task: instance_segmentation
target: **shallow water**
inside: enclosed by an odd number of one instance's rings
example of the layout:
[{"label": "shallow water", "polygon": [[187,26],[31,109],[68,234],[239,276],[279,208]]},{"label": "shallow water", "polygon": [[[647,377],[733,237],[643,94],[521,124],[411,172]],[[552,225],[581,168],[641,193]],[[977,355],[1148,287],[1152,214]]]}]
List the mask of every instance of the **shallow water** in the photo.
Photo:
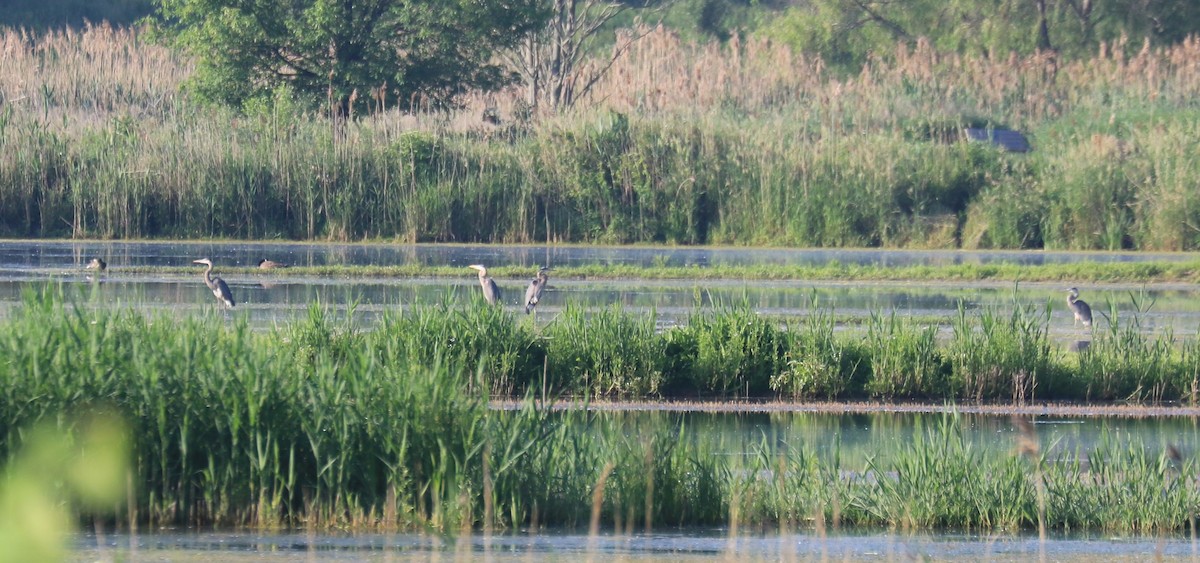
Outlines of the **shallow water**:
[{"label": "shallow water", "polygon": [[[891,530],[818,531],[807,521],[798,530],[705,528],[621,529],[604,528],[595,537],[577,529],[514,530],[490,536],[477,532],[456,537],[426,534],[334,533],[158,530],[147,533],[88,533],[76,537],[71,559],[82,561],[114,560],[225,561],[386,561],[409,560],[597,561],[766,561],[829,559],[1001,561],[1123,561],[1196,559],[1198,544],[1185,534],[1157,537],[1103,534],[1053,534],[1043,541],[1034,534],[901,533]],[[601,417],[626,425],[633,434],[644,436],[655,429],[684,427],[681,439],[707,440],[717,445],[712,455],[745,455],[750,446],[769,440],[830,456],[836,446],[846,468],[862,467],[867,455],[883,462],[890,452],[907,446],[913,437],[945,421],[941,414],[883,413],[839,415],[804,413],[718,413],[629,411],[599,413]],[[1138,443],[1154,450],[1160,444],[1176,445],[1186,457],[1196,453],[1200,424],[1196,417],[1118,418],[1033,416],[1038,437],[1052,455],[1086,452],[1102,444]],[[957,419],[972,447],[1011,455],[1016,431],[1010,417],[965,414]]]},{"label": "shallow water", "polygon": [[[1016,450],[1020,432],[1009,415],[962,413],[953,414],[900,412],[826,413],[782,411],[768,412],[714,412],[637,410],[633,411],[600,411],[597,416],[601,422],[620,424],[627,434],[647,437],[666,434],[673,440],[684,440],[705,445],[701,450],[717,455],[749,458],[763,444],[775,451],[793,450],[813,454],[828,462],[836,455],[844,469],[851,471],[865,470],[868,457],[885,465],[897,454],[908,450],[917,442],[939,436],[941,426],[952,421],[958,425],[967,444],[980,455],[1012,455]],[[1020,417],[1031,422],[1040,450],[1047,453],[1050,459],[1072,457],[1105,447],[1123,450],[1131,445],[1145,448],[1152,457],[1160,457],[1170,446],[1187,458],[1200,452],[1200,419],[1195,416],[1156,416],[1150,417],[1106,416],[1027,415]]]},{"label": "shallow water", "polygon": [[1132,252],[1105,253],[1091,252],[901,250],[857,249],[784,249],[685,247],[636,247],[509,245],[273,243],[267,242],[84,242],[0,241],[0,270],[39,268],[83,267],[90,258],[100,256],[115,264],[147,266],[185,265],[195,258],[209,257],[228,265],[252,266],[264,258],[302,266],[337,265],[392,265],[407,264],[446,265],[482,263],[489,266],[513,266],[609,264],[625,264],[675,266],[749,265],[760,264],[822,265],[831,263],[890,266],[1008,263],[1034,265],[1055,263],[1098,262],[1184,261],[1197,259],[1195,254]]},{"label": "shallow water", "polygon": [[[347,314],[352,304],[356,320],[369,324],[385,311],[421,303],[467,303],[478,298],[474,273],[465,264],[511,265],[534,266],[626,263],[707,266],[717,264],[824,264],[832,262],[883,265],[1013,262],[1030,264],[1087,261],[1189,260],[1194,254],[1163,254],[749,249],[438,245],[347,245],[343,244],[31,242],[0,242],[0,316],[7,313],[28,287],[56,280],[80,296],[95,295],[95,303],[131,305],[145,309],[209,315],[215,309],[214,300],[200,281],[200,266],[194,275],[121,274],[121,266],[189,265],[194,257],[211,256],[221,265],[251,266],[263,257],[299,265],[350,264],[464,264],[462,279],[405,279],[275,276],[225,276],[239,305],[229,316],[245,317],[252,326],[265,327],[303,315],[310,303],[318,302],[339,314]],[[1051,334],[1062,343],[1089,338],[1087,331],[1075,325],[1065,303],[1065,283],[855,283],[787,281],[565,281],[552,278],[538,311],[539,322],[548,322],[569,303],[592,309],[618,304],[628,311],[655,312],[663,327],[680,322],[694,311],[745,304],[761,314],[802,317],[817,307],[832,309],[842,322],[852,327],[878,311],[919,318],[947,329],[960,304],[969,311],[991,306],[1004,310],[1017,302],[1052,308]],[[1152,332],[1170,327],[1179,338],[1195,334],[1200,324],[1200,288],[1190,283],[1152,286],[1114,285],[1082,288],[1082,298],[1091,302],[1099,327],[1105,326],[1104,315],[1112,305],[1122,315],[1134,311],[1133,293],[1154,306],[1139,315],[1143,331]],[[498,280],[507,305],[516,309],[525,289],[523,280]],[[82,268],[93,255],[107,258],[111,271],[92,278]]]},{"label": "shallow water", "polygon": [[[834,559],[1027,561],[1036,558],[1060,561],[1197,559],[1196,543],[1185,537],[1164,538],[1057,536],[1043,542],[1027,535],[972,536],[956,535],[766,533],[730,535],[724,528],[588,535],[573,531],[544,531],[486,538],[477,534],[455,539],[424,535],[259,534],[161,531],[147,535],[91,534],[78,537],[73,559],[92,561],[100,559],[193,561],[481,559],[535,561],[623,560],[630,561]],[[1087,261],[1189,260],[1192,255],[1003,252],[999,253],[630,248],[180,243],[0,243],[0,317],[20,302],[22,289],[54,280],[95,306],[119,304],[155,311],[189,314],[214,314],[213,299],[196,275],[121,275],[120,265],[185,265],[197,257],[210,256],[227,265],[253,265],[262,257],[302,265],[347,264],[473,264],[532,266],[631,263],[648,265],[797,264],[853,263],[887,265],[1011,262],[1027,264]],[[963,284],[663,281],[552,281],[538,310],[539,322],[548,322],[570,302],[594,309],[616,303],[631,311],[655,311],[664,325],[679,321],[694,311],[743,303],[766,315],[795,316],[809,314],[814,306],[830,308],[849,326],[876,312],[890,310],[947,326],[961,304],[968,312],[991,306],[1003,309],[1015,302],[1052,307],[1052,332],[1060,342],[1086,337],[1065,308],[1062,284],[973,283]],[[743,456],[762,440],[810,450],[824,457],[838,453],[849,464],[861,463],[868,456],[883,457],[940,422],[942,416],[887,413],[834,415],[790,412],[720,414],[708,413],[627,412],[608,415],[636,428],[684,428],[688,439],[709,441],[719,455]],[[245,318],[260,328],[298,317],[315,301],[367,324],[384,312],[415,304],[477,300],[474,274],[465,269],[461,280],[255,276],[252,280],[227,279],[240,303],[228,316]],[[1195,417],[1106,418],[1039,416],[1033,424],[1043,448],[1061,455],[1134,440],[1157,452],[1171,445],[1192,456],[1200,449],[1200,424]],[[1193,335],[1200,324],[1200,289],[1190,284],[1146,287],[1145,296],[1156,303],[1141,319],[1146,332],[1172,328],[1177,336]],[[1012,421],[1005,416],[961,415],[960,422],[973,447],[1010,453],[1017,437]],[[1133,286],[1081,287],[1100,319],[1110,300],[1122,315],[1132,311]],[[114,270],[89,281],[81,267],[96,255],[106,257]],[[514,281],[501,280],[512,307],[523,288]]]},{"label": "shallow water", "polygon": [[422,560],[575,561],[651,561],[655,562],[717,560],[760,561],[830,559],[904,561],[926,560],[1053,561],[1116,561],[1196,559],[1197,543],[1183,537],[1168,538],[1053,536],[1041,542],[1035,535],[932,535],[885,533],[859,534],[773,533],[731,536],[726,529],[700,529],[643,533],[604,533],[594,536],[567,531],[547,531],[489,536],[478,534],[456,538],[424,535],[384,534],[345,535],[290,533],[273,534],[205,533],[159,533],[144,535],[105,535],[99,542],[95,533],[78,538],[74,560],[93,561],[104,558],[185,561],[211,561],[214,557],[224,561],[375,561]]}]

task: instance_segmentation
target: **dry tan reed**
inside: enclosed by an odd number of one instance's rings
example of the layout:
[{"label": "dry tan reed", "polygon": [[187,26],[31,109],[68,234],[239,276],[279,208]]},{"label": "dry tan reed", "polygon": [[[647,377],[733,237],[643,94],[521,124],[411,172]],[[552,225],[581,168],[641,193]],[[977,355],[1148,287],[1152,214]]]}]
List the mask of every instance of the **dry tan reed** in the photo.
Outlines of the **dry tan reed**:
[{"label": "dry tan reed", "polygon": [[[1193,98],[1200,92],[1200,39],[1193,37],[1175,46],[1152,49],[1148,45],[1132,57],[1124,57],[1125,45],[1105,46],[1091,59],[1064,62],[1047,53],[1019,57],[1013,54],[967,55],[939,52],[926,40],[918,40],[914,46],[898,45],[893,53],[873,57],[859,75],[844,77],[831,76],[821,58],[792,52],[787,47],[757,38],[734,38],[727,45],[688,43],[661,26],[646,35],[617,60],[607,78],[597,87],[592,102],[621,111],[657,112],[662,111],[702,112],[729,104],[750,112],[799,103],[832,116],[851,115],[869,109],[880,113],[874,117],[884,120],[903,110],[915,114],[933,109],[940,113],[955,107],[985,115],[1000,115],[1014,125],[1025,126],[1060,114],[1106,91],[1152,100],[1165,97],[1177,104]],[[888,96],[908,88],[918,89],[919,96]],[[929,106],[887,107],[893,102],[925,103]]]},{"label": "dry tan reed", "polygon": [[[0,157],[0,212],[11,236],[167,236],[376,238],[430,240],[655,242],[923,247],[1015,247],[1188,250],[1200,246],[1200,200],[1193,196],[1197,120],[1180,118],[1200,92],[1200,38],[1159,49],[1105,45],[1089,60],[1061,60],[1049,55],[965,55],[939,52],[925,40],[870,59],[861,72],[847,76],[831,73],[822,60],[757,37],[736,37],[724,44],[687,42],[665,28],[651,29],[616,59],[610,71],[581,105],[562,114],[524,122],[521,89],[466,95],[459,110],[399,112],[394,101],[339,132],[301,108],[257,108],[241,113],[191,105],[182,90],[191,64],[137,30],[100,25],[39,36],[0,29],[0,143],[12,148]],[[966,119],[1014,126],[1035,133],[1036,157],[1017,162],[912,140],[926,124],[959,123]],[[420,162],[403,158],[414,141],[436,147]],[[501,214],[507,223],[488,228],[455,229]],[[484,110],[499,112],[499,126],[481,120]],[[611,169],[613,174],[594,179],[596,169]]]},{"label": "dry tan reed", "polygon": [[107,24],[89,25],[80,30],[68,29],[36,35],[23,30],[0,28],[0,100],[23,111],[37,115],[93,121],[112,113],[139,116],[158,114],[174,105],[180,96],[180,86],[191,71],[191,65],[166,47],[146,40],[144,33],[136,28],[116,28]]},{"label": "dry tan reed", "polygon": [[[903,114],[921,115],[931,109],[943,114],[948,108],[1003,117],[1011,123],[1022,126],[1063,113],[1102,94],[1118,92],[1136,98],[1184,103],[1200,93],[1200,38],[1193,37],[1172,47],[1146,47],[1127,57],[1125,45],[1103,45],[1092,59],[1062,62],[1047,53],[1021,57],[1012,54],[968,55],[940,52],[924,39],[912,46],[898,45],[893,53],[872,58],[860,74],[843,77],[831,75],[821,59],[760,38],[735,36],[726,44],[688,42],[664,27],[648,31],[619,57],[582,109],[601,107],[618,111],[698,113],[731,106],[750,113],[797,105],[818,112],[830,125],[854,115],[886,123]],[[98,123],[113,114],[139,117],[161,113],[180,102],[180,87],[192,71],[190,62],[163,45],[147,40],[145,31],[102,24],[38,35],[6,28],[0,30],[0,100],[24,113],[79,123]],[[480,118],[483,109],[495,108],[510,121],[519,110],[524,91],[516,87],[497,93],[474,93],[464,97],[461,112],[417,112],[419,116],[384,110],[367,119],[373,129],[384,131],[440,128],[487,131]],[[905,89],[916,89],[919,95],[891,96]]]}]

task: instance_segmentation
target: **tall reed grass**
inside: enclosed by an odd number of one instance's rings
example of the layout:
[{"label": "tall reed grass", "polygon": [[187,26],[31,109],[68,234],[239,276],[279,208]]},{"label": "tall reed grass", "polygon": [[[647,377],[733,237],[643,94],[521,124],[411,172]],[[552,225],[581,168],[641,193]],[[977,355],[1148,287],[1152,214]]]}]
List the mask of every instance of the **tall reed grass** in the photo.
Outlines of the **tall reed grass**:
[{"label": "tall reed grass", "polygon": [[[136,31],[98,26],[35,37],[0,29],[5,63],[0,70],[0,236],[358,239],[506,242],[554,241],[827,246],[1193,250],[1200,247],[1200,205],[1189,192],[1200,176],[1194,157],[1200,115],[1192,106],[1200,85],[1195,65],[1200,39],[1127,57],[1125,48],[1105,48],[1090,59],[1064,63],[1041,57],[965,56],[940,53],[924,42],[881,55],[856,76],[841,79],[824,72],[824,62],[764,41],[738,38],[725,45],[686,43],[663,29],[648,33],[616,61],[590,101],[578,110],[531,121],[519,118],[520,91],[468,97],[459,113],[385,111],[337,128],[296,106],[284,92],[235,111],[195,106],[180,89],[190,65]],[[1033,136],[1035,150],[1026,156],[1005,154],[981,145],[944,142],[966,123],[1016,127]],[[484,106],[498,108],[506,123],[496,128],[477,119]]]},{"label": "tall reed grass", "polygon": [[[179,319],[127,310],[73,305],[54,288],[27,292],[25,304],[0,323],[0,453],[11,457],[34,425],[70,424],[65,414],[102,406],[128,420],[132,455],[130,481],[138,485],[116,520],[165,524],[340,527],[358,529],[513,529],[531,526],[608,526],[623,532],[684,525],[770,526],[859,525],[931,529],[1009,530],[1037,525],[1035,474],[1025,459],[968,443],[952,416],[887,457],[849,465],[837,454],[817,456],[806,445],[764,440],[746,456],[722,455],[725,445],[696,439],[666,415],[646,421],[580,408],[563,413],[546,411],[536,399],[544,373],[556,392],[628,393],[652,391],[639,377],[656,381],[688,365],[696,367],[689,383],[706,382],[729,397],[743,392],[735,380],[712,380],[714,365],[756,382],[774,369],[789,369],[783,344],[802,326],[774,329],[733,310],[688,326],[697,346],[671,347],[676,330],[656,335],[615,309],[593,319],[578,313],[540,333],[528,323],[496,318],[494,308],[474,307],[449,314],[437,304],[397,313],[374,331],[354,331],[316,310],[296,324],[261,333],[223,315]],[[1193,460],[1114,442],[1098,450],[1036,461],[1049,499],[1044,521],[1053,529],[1183,530],[1197,495]],[[621,364],[594,339],[615,336],[639,337]],[[498,390],[528,397],[513,410],[492,410],[487,399]],[[702,352],[723,338],[734,350]],[[611,327],[594,333],[579,330],[591,321]],[[695,355],[684,363],[665,356],[681,350]],[[863,355],[893,354],[863,345]],[[746,349],[781,356],[745,357]],[[1195,344],[1186,348],[1184,360],[1194,357]],[[540,363],[520,358],[531,350]]]}]

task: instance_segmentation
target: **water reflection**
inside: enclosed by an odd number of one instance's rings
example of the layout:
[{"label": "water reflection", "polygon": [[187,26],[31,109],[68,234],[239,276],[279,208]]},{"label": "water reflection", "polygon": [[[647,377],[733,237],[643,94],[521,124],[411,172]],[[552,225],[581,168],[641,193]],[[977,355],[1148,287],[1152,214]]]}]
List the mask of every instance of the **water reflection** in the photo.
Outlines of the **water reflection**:
[{"label": "water reflection", "polygon": [[[1183,535],[1159,537],[1071,534],[1052,534],[1043,542],[1032,534],[898,533],[894,531],[812,531],[810,523],[801,525],[801,532],[780,529],[674,528],[614,531],[608,528],[595,537],[574,529],[517,529],[488,536],[475,531],[464,535],[303,533],[299,532],[244,533],[221,531],[89,534],[78,537],[74,554],[78,560],[262,560],[372,560],[505,558],[526,561],[571,560],[609,560],[666,561],[730,559],[753,561],[790,559],[987,560],[1025,561],[1037,557],[1054,561],[1135,560],[1154,556],[1159,559],[1191,558],[1197,554],[1195,540]],[[949,421],[948,415],[907,413],[833,414],[777,412],[765,413],[710,413],[648,411],[596,412],[596,424],[621,424],[635,440],[663,432],[683,440],[705,441],[715,447],[697,449],[714,455],[747,456],[763,441],[775,447],[803,449],[825,456],[839,455],[843,469],[861,470],[869,457],[886,465],[888,454],[909,447],[914,437]],[[1051,457],[1088,452],[1102,445],[1143,444],[1156,456],[1167,444],[1179,448],[1185,457],[1194,456],[1200,443],[1200,421],[1192,417],[1123,418],[1033,416],[1038,437]],[[1008,416],[961,414],[956,418],[968,442],[984,454],[1013,455],[1016,430]]]},{"label": "water reflection", "polygon": [[79,537],[74,555],[79,560],[125,559],[190,560],[218,557],[224,561],[261,561],[265,556],[273,561],[330,560],[376,561],[448,559],[459,560],[579,561],[583,560],[668,562],[725,560],[752,561],[805,560],[964,560],[1025,561],[1037,559],[1060,561],[1133,560],[1194,560],[1198,549],[1194,541],[1180,536],[1162,538],[1146,537],[1089,536],[1085,534],[1051,535],[1045,542],[1030,534],[998,534],[994,535],[878,533],[742,533],[732,538],[725,529],[698,529],[645,533],[585,535],[572,530],[527,532],[486,536],[478,533],[455,537],[409,534],[315,534],[293,533],[255,534],[223,533],[159,533],[131,536],[123,534]]},{"label": "water reflection", "polygon": [[[682,429],[682,438],[705,444],[705,449],[732,456],[751,456],[759,445],[766,445],[777,451],[805,451],[829,460],[837,455],[846,469],[861,470],[869,457],[886,464],[892,456],[934,433],[954,418],[967,442],[977,451],[987,454],[1013,455],[1019,432],[1009,416],[963,413],[955,415],[903,412],[842,413],[782,412],[694,412],[624,411],[598,413],[603,421],[625,425],[631,435],[651,435],[664,428]],[[1123,447],[1128,444],[1144,445],[1155,457],[1171,446],[1188,456],[1200,453],[1200,419],[1188,416],[1146,417],[1095,417],[1054,415],[1025,417],[1031,420],[1042,449],[1054,457],[1086,453],[1105,446]]]}]

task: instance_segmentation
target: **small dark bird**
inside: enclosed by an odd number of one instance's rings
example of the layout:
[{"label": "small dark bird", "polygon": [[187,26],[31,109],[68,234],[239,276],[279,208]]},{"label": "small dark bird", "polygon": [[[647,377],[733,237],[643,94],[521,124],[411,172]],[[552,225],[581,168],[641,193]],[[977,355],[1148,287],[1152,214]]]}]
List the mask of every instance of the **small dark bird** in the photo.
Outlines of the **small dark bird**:
[{"label": "small dark bird", "polygon": [[467,267],[477,270],[479,281],[483,291],[483,295],[486,301],[490,304],[494,304],[501,299],[501,292],[494,280],[487,275],[486,268],[482,265],[471,265]]},{"label": "small dark bird", "polygon": [[546,267],[540,267],[536,276],[531,282],[525,294],[525,310],[526,314],[530,314],[539,301],[548,280],[547,272],[552,268]]},{"label": "small dark bird", "polygon": [[235,302],[231,292],[225,281],[220,278],[211,275],[213,265],[211,259],[206,259],[193,260],[194,263],[208,265],[202,277],[205,283],[213,293],[216,298],[227,306],[231,308],[235,306]]},{"label": "small dark bird", "polygon": [[258,268],[262,269],[266,269],[287,268],[288,264],[280,262],[277,262],[265,259],[261,259],[258,263]]},{"label": "small dark bird", "polygon": [[84,269],[95,270],[102,272],[106,270],[107,265],[105,261],[99,258],[92,258],[89,262]]},{"label": "small dark bird", "polygon": [[1091,327],[1092,323],[1092,315],[1090,307],[1086,302],[1078,299],[1078,288],[1069,288],[1068,293],[1067,302],[1074,315],[1075,320],[1075,324],[1081,323],[1086,327]]}]

